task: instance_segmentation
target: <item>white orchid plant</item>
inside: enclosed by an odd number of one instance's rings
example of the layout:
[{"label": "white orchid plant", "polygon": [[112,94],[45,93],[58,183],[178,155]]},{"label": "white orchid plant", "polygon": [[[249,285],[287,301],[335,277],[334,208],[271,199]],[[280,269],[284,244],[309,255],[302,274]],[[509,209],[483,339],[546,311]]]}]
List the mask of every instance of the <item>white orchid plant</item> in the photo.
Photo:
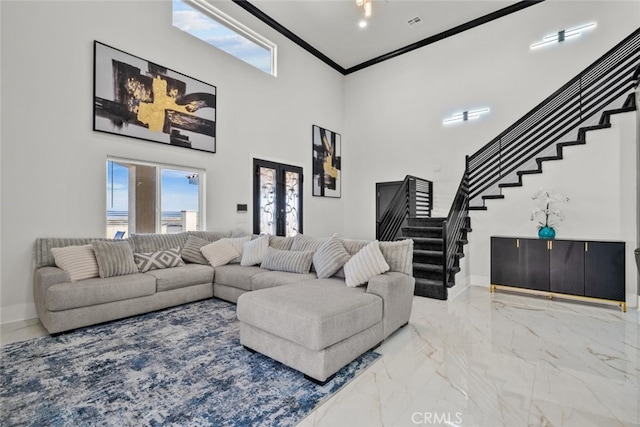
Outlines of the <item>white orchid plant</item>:
[{"label": "white orchid plant", "polygon": [[550,192],[541,188],[533,194],[532,199],[541,201],[543,207],[536,208],[532,211],[530,219],[532,221],[538,220],[538,230],[544,227],[554,227],[560,222],[564,220],[564,215],[557,209],[552,209],[551,204],[558,202],[569,202],[569,197],[559,194]]}]

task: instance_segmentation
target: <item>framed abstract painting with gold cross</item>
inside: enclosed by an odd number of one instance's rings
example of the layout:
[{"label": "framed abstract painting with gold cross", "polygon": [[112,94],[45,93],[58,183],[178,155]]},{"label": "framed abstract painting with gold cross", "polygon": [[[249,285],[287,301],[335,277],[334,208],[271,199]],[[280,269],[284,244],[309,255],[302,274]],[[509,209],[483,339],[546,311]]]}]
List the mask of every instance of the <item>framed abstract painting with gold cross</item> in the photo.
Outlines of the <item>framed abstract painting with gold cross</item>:
[{"label": "framed abstract painting with gold cross", "polygon": [[313,196],[330,197],[341,198],[341,135],[313,124],[312,129],[313,153],[313,175],[312,192]]},{"label": "framed abstract painting with gold cross", "polygon": [[216,87],[159,65],[98,42],[94,40],[94,114],[93,129],[97,131],[121,135],[139,139],[215,153],[216,149]]}]

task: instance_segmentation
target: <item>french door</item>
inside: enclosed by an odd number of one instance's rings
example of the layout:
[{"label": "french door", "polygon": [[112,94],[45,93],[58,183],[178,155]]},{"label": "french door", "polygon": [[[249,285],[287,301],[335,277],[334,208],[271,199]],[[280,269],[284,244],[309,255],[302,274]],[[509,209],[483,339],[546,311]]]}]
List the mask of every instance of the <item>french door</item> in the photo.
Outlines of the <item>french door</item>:
[{"label": "french door", "polygon": [[300,167],[262,160],[254,158],[253,229],[255,234],[266,233],[281,236],[293,236],[302,232],[303,222],[302,209],[303,203],[303,169]]}]

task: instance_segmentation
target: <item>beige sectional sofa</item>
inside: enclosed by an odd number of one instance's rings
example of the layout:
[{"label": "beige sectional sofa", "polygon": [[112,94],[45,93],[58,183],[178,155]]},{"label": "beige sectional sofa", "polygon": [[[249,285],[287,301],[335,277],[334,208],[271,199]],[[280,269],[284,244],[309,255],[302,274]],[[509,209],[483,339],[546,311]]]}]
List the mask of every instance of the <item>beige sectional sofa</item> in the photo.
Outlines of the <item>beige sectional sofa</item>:
[{"label": "beige sectional sofa", "polygon": [[[318,239],[302,235],[290,238],[270,236],[232,236],[232,232],[185,232],[172,234],[142,234],[118,241],[96,238],[38,238],[35,245],[34,299],[41,322],[51,334],[127,317],[207,298],[215,297],[238,304],[242,344],[251,350],[263,353],[304,373],[312,379],[323,382],[343,366],[383,340],[409,321],[414,287],[412,273],[412,241],[388,242],[373,242],[332,237]],[[95,255],[97,269],[78,272],[75,251]],[[236,247],[236,258],[219,261],[217,253],[207,260],[203,255],[211,255],[211,249]]]}]

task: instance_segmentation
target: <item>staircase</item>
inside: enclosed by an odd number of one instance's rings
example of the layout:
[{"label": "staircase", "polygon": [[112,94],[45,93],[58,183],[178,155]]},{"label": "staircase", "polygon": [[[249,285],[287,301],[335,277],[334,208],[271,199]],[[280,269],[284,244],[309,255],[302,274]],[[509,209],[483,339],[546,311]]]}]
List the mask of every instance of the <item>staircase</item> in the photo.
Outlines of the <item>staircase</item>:
[{"label": "staircase", "polygon": [[[502,188],[522,186],[522,176],[541,173],[543,162],[562,160],[564,147],[585,144],[585,133],[611,127],[610,119],[612,115],[636,110],[635,92],[640,79],[640,29],[638,29],[474,154],[466,157],[465,170],[447,218],[431,218],[432,185],[429,181],[429,214],[419,218],[411,214],[415,209],[408,204],[395,206],[393,232],[379,235],[378,240],[414,239],[414,276],[416,280],[415,295],[447,300],[449,288],[455,284],[455,274],[460,271],[460,259],[464,257],[463,247],[467,242],[467,235],[471,230],[469,210],[486,210],[485,200],[504,199]],[[397,197],[407,203],[409,197]]]},{"label": "staircase", "polygon": [[413,272],[416,282],[415,295],[444,300],[447,300],[447,289],[455,284],[454,275],[460,271],[459,260],[464,257],[463,247],[467,242],[467,233],[471,231],[470,224],[470,218],[466,216],[462,236],[454,243],[455,251],[453,267],[446,268],[447,260],[444,249],[445,245],[444,239],[443,226],[448,218],[408,218],[408,225],[402,228],[402,239],[410,238],[414,241]]}]

